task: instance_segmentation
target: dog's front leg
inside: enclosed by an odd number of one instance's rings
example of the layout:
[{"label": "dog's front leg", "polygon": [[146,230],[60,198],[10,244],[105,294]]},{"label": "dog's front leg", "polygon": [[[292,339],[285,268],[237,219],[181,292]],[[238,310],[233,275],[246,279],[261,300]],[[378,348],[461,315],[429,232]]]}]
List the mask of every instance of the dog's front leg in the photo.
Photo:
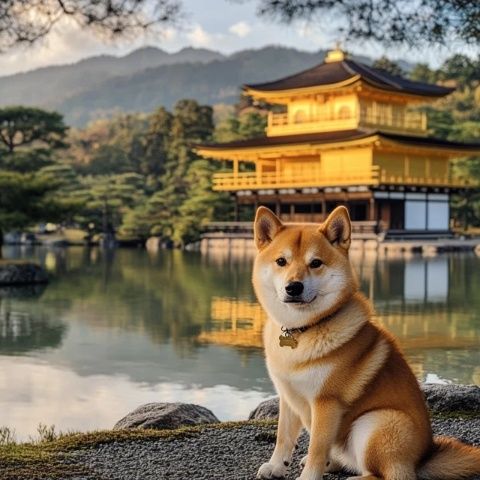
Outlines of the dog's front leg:
[{"label": "dog's front leg", "polygon": [[330,399],[317,399],[311,407],[311,416],[310,441],[306,463],[301,475],[296,480],[318,480],[322,479],[326,465],[329,451],[336,438],[341,418],[343,413],[340,405],[336,400]]},{"label": "dog's front leg", "polygon": [[260,468],[257,474],[257,478],[264,479],[283,478],[287,472],[287,468],[291,462],[292,454],[295,444],[301,428],[301,420],[291,409],[284,399],[280,398],[280,406],[279,419],[277,431],[277,437],[275,449],[269,462],[263,464]]}]

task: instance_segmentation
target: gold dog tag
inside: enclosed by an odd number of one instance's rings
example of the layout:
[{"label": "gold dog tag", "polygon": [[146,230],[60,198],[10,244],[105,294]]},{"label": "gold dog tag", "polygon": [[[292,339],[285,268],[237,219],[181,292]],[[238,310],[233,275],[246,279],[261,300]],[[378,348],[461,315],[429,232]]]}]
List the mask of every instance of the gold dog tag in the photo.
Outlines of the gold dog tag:
[{"label": "gold dog tag", "polygon": [[279,336],[279,343],[280,347],[288,346],[292,348],[293,349],[297,347],[298,346],[298,342],[292,335],[284,334]]}]

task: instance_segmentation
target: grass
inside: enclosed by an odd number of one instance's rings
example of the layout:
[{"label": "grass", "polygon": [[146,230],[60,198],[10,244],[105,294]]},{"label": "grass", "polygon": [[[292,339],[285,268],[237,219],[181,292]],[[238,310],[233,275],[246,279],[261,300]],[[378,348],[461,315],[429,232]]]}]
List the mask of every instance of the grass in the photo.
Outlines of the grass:
[{"label": "grass", "polygon": [[448,412],[440,412],[432,413],[432,419],[440,419],[438,420],[446,419],[444,420],[451,419],[477,419],[479,416],[479,414],[471,411],[450,411]]},{"label": "grass", "polygon": [[97,431],[82,433],[57,433],[53,426],[40,425],[37,429],[38,438],[32,438],[26,443],[16,443],[14,432],[6,427],[0,427],[0,480],[28,480],[37,479],[62,480],[89,474],[88,468],[84,466],[65,463],[64,458],[70,452],[88,448],[94,448],[102,444],[114,442],[170,440],[195,436],[207,429],[225,429],[240,428],[248,424],[260,426],[273,426],[277,423],[273,421],[255,421],[251,422],[226,422],[188,427],[183,427],[173,430],[146,430],[142,429]]}]

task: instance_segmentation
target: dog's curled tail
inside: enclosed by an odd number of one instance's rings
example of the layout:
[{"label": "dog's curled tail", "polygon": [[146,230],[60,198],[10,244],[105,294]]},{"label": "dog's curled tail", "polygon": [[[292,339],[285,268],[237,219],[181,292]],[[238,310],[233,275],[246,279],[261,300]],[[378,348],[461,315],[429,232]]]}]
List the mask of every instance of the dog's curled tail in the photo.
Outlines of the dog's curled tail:
[{"label": "dog's curled tail", "polygon": [[438,436],[434,438],[434,448],[432,453],[426,461],[420,467],[417,471],[418,478],[425,480],[456,480],[465,479],[476,475],[480,475],[480,448],[474,447],[463,443],[456,439],[442,436]]}]

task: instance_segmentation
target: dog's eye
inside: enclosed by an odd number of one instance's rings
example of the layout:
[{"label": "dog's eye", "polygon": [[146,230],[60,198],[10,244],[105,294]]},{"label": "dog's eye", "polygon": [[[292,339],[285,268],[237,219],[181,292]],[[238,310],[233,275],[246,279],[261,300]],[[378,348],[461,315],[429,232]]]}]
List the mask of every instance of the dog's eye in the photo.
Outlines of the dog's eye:
[{"label": "dog's eye", "polygon": [[318,259],[314,259],[310,262],[309,267],[312,268],[319,268],[322,264],[323,262],[320,260]]},{"label": "dog's eye", "polygon": [[286,259],[284,257],[280,257],[276,259],[276,262],[278,266],[282,267],[286,265],[287,263]]}]

